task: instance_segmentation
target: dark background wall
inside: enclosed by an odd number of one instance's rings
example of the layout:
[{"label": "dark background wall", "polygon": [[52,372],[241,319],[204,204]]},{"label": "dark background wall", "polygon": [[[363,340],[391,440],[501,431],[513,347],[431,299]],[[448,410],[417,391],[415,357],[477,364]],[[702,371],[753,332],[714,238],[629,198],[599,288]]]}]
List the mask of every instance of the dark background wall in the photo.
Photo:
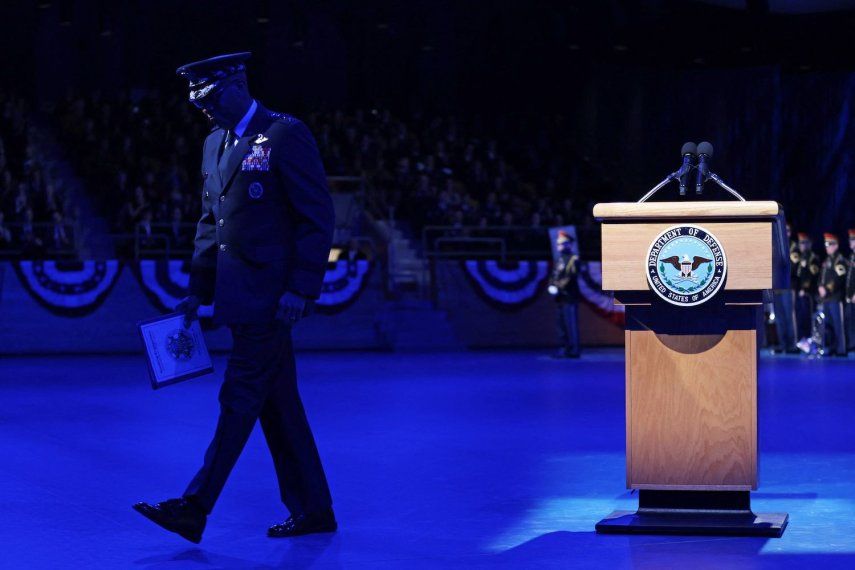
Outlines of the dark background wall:
[{"label": "dark background wall", "polygon": [[298,113],[316,109],[380,105],[405,115],[421,109],[476,121],[488,132],[506,121],[560,124],[562,137],[550,144],[588,159],[607,181],[594,200],[635,198],[678,164],[677,149],[686,140],[709,140],[717,147],[714,169],[749,197],[781,200],[797,227],[814,232],[855,226],[855,194],[849,190],[853,166],[851,110],[855,97],[855,54],[848,44],[855,18],[852,2],[738,1],[526,1],[428,0],[357,2],[339,0],[163,1],[10,0],[0,5],[0,26],[5,42],[0,82],[47,101],[70,90],[158,89],[165,93],[184,92],[173,70],[182,63],[222,52],[252,49],[251,84],[270,106]]}]

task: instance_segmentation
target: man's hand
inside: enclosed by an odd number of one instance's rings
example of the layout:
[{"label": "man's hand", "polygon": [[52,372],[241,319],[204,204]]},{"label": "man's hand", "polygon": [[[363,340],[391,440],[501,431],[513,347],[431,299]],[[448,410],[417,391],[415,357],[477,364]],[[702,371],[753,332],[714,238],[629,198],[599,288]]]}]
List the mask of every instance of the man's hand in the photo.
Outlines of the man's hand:
[{"label": "man's hand", "polygon": [[198,318],[197,310],[201,304],[201,299],[193,294],[185,298],[176,305],[174,311],[184,313],[184,327],[188,329],[192,321]]},{"label": "man's hand", "polygon": [[279,300],[276,318],[281,319],[292,325],[296,323],[304,314],[306,306],[306,299],[300,295],[289,291],[286,291]]}]

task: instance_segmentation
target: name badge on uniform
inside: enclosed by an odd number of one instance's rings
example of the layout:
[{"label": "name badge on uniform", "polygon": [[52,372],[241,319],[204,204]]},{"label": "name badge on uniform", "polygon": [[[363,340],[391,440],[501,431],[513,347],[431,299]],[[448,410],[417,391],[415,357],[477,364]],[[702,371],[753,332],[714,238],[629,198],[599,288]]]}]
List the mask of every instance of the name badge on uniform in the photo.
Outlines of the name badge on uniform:
[{"label": "name badge on uniform", "polygon": [[257,182],[254,182],[249,185],[248,190],[249,197],[252,199],[258,199],[262,197],[263,193],[263,187],[261,183]]},{"label": "name badge on uniform", "polygon": [[241,169],[243,171],[260,171],[264,172],[269,171],[269,160],[271,149],[271,147],[258,144],[254,144],[251,151],[243,158]]}]

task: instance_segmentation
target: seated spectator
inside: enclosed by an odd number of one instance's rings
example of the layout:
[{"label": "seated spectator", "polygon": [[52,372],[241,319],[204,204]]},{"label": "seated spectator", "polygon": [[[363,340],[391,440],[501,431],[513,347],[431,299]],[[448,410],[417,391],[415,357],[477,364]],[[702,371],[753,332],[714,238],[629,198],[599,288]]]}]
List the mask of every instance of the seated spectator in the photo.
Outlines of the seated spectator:
[{"label": "seated spectator", "polygon": [[5,222],[5,216],[4,212],[0,209],[0,249],[9,249],[12,244],[12,232],[7,226]]},{"label": "seated spectator", "polygon": [[147,209],[142,212],[142,218],[136,225],[140,246],[147,248],[152,248],[156,245],[154,236],[154,232],[152,227],[153,213],[150,209]]},{"label": "seated spectator", "polygon": [[171,247],[178,249],[184,249],[192,246],[192,240],[195,235],[195,231],[191,228],[186,226],[183,219],[183,213],[181,208],[177,206],[172,209],[172,221],[170,225],[170,230],[169,235],[171,243]]},{"label": "seated spectator", "polygon": [[62,214],[58,211],[54,211],[53,216],[52,239],[52,244],[54,249],[61,250],[69,248],[71,243]]},{"label": "seated spectator", "polygon": [[43,245],[43,241],[39,236],[34,220],[35,218],[33,209],[28,206],[24,212],[23,222],[21,228],[20,241],[22,250],[25,257],[40,257],[44,250]]}]

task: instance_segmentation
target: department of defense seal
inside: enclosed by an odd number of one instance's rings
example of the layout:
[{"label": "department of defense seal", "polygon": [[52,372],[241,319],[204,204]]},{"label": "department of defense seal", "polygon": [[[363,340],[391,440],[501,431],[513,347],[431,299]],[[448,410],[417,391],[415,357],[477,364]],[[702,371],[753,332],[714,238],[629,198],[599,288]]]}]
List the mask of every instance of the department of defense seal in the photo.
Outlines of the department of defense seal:
[{"label": "department of defense seal", "polygon": [[189,360],[192,356],[195,349],[195,342],[192,335],[182,329],[177,329],[169,334],[166,339],[166,343],[167,353],[174,359],[180,361]]},{"label": "department of defense seal", "polygon": [[668,228],[656,237],[648,249],[646,265],[648,283],[655,293],[669,303],[680,306],[692,306],[701,304],[713,297],[724,283],[727,267],[726,255],[723,248],[717,238],[703,227],[692,225],[679,225]]}]

